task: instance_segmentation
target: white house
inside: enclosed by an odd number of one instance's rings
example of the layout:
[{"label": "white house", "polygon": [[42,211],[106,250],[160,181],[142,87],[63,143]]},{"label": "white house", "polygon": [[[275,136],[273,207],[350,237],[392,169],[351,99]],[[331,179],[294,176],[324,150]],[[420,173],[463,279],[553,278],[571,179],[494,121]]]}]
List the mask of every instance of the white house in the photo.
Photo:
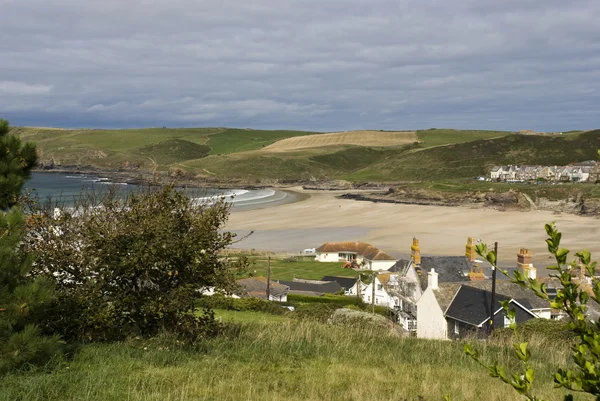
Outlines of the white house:
[{"label": "white house", "polygon": [[369,284],[365,285],[361,289],[360,297],[365,303],[370,304],[374,303],[375,305],[389,307],[387,308],[392,308],[399,306],[400,302],[399,298],[390,294],[387,287],[393,286],[397,283],[398,275],[391,273],[386,273],[375,276],[374,280]]},{"label": "white house", "polygon": [[315,260],[321,262],[335,262],[358,266],[362,269],[379,271],[388,269],[394,265],[397,260],[393,258],[386,253],[367,243],[361,242],[328,242],[316,249],[316,253]]}]

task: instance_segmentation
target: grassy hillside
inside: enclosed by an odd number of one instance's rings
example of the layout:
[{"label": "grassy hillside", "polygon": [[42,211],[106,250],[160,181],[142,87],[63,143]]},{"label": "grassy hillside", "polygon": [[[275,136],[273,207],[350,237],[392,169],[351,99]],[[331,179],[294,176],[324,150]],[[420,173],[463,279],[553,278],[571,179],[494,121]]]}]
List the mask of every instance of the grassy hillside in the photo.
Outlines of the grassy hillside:
[{"label": "grassy hillside", "polygon": [[[497,164],[538,164],[561,165],[596,158],[595,150],[600,148],[600,130],[557,136],[531,135],[517,135],[509,132],[438,129],[423,130],[416,133],[419,141],[405,144],[410,133],[396,133],[372,131],[357,131],[336,136],[334,141],[327,135],[299,131],[210,128],[171,129],[165,128],[123,130],[67,130],[36,128],[15,128],[24,139],[37,142],[43,162],[54,161],[55,165],[90,165],[100,167],[115,167],[167,170],[173,167],[182,168],[191,174],[226,180],[240,180],[250,183],[343,179],[353,181],[439,181],[470,178],[487,173],[491,166]],[[381,146],[359,146],[355,143],[380,143]]]},{"label": "grassy hillside", "polygon": [[513,134],[512,132],[506,131],[469,130],[441,129],[434,129],[423,130],[417,131],[418,138],[422,143],[422,147],[430,147],[451,144],[469,142],[479,140],[495,138],[501,137]]},{"label": "grassy hillside", "polygon": [[[226,336],[202,342],[193,348],[186,347],[172,339],[134,340],[124,343],[83,345],[72,360],[64,363],[57,370],[17,373],[5,377],[0,388],[0,400],[122,401],[251,400],[271,401],[288,400],[352,400],[437,401],[447,394],[454,400],[469,401],[503,401],[520,399],[511,387],[489,376],[482,368],[463,354],[461,342],[430,341],[398,337],[382,329],[362,328],[351,325],[340,326],[292,319],[267,319],[263,313],[226,313],[217,310],[225,319],[244,322]],[[532,363],[536,370],[535,394],[548,401],[562,400],[563,391],[552,389],[552,373],[559,367],[570,363],[564,346],[547,353],[549,344],[539,339],[530,342],[533,355]],[[483,357],[498,360],[502,365],[515,366],[514,361],[506,359],[510,347],[491,343],[478,343]]]},{"label": "grassy hillside", "polygon": [[375,163],[350,176],[352,180],[424,180],[431,181],[473,177],[486,174],[493,165],[522,164],[565,165],[580,161],[597,159],[596,149],[600,149],[600,129],[576,135],[570,135],[566,137],[555,137],[516,135],[510,135],[494,139],[482,140],[426,149],[419,149],[397,154]]}]

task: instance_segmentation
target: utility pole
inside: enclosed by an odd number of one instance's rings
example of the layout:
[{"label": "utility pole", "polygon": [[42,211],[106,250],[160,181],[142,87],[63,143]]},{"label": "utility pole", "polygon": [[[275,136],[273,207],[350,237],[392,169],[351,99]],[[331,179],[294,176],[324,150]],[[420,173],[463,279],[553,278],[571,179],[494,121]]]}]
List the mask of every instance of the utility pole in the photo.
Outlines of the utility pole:
[{"label": "utility pole", "polygon": [[271,274],[271,258],[272,257],[268,256],[267,276],[267,281],[266,296],[267,300],[270,300],[270,284],[271,278],[270,280]]},{"label": "utility pole", "polygon": [[489,332],[491,333],[494,329],[493,321],[494,317],[495,300],[496,284],[496,274],[498,262],[498,242],[494,242],[494,252],[496,257],[495,266],[492,266],[492,292],[491,296],[490,319],[490,325]]},{"label": "utility pole", "polygon": [[377,273],[373,272],[372,279],[372,300],[371,298],[372,304],[372,314],[376,313],[375,312],[375,282],[376,274]]}]

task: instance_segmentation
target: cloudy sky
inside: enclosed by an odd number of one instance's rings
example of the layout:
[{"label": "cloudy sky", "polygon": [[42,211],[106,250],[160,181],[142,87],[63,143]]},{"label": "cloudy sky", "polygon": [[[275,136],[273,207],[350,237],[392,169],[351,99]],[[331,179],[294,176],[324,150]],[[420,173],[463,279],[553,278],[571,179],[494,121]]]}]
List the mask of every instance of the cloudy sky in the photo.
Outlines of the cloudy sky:
[{"label": "cloudy sky", "polygon": [[557,130],[600,128],[600,0],[106,0],[0,0],[0,116],[15,125],[78,127],[214,126],[324,130],[360,129],[410,129],[436,127]]}]

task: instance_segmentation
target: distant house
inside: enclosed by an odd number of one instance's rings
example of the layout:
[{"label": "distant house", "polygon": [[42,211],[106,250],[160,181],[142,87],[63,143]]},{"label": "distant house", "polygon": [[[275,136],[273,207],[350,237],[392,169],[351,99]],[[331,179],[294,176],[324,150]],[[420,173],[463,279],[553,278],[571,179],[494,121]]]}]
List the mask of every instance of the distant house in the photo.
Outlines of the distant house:
[{"label": "distant house", "polygon": [[316,249],[316,255],[315,260],[321,262],[333,262],[350,263],[354,262],[362,268],[369,270],[378,270],[376,271],[386,270],[395,264],[396,260],[385,252],[367,243],[361,242],[328,242]]},{"label": "distant house", "polygon": [[345,291],[343,289],[337,282],[333,281],[312,280],[300,279],[295,279],[292,281],[277,280],[277,283],[281,284],[289,288],[289,294],[305,295],[310,296],[321,296],[325,294],[337,294]]},{"label": "distant house", "polygon": [[[243,291],[238,295],[241,297],[252,297],[256,298],[267,299],[267,279],[263,277],[253,277],[249,278],[237,280],[237,283]],[[269,301],[287,302],[287,295],[289,291],[289,287],[271,280],[270,287],[270,295],[268,299]]]},{"label": "distant house", "polygon": [[357,296],[360,291],[358,287],[361,284],[359,279],[350,277],[330,276],[325,276],[321,278],[321,281],[330,282],[336,282],[341,286],[344,291],[345,295],[350,296]]}]

